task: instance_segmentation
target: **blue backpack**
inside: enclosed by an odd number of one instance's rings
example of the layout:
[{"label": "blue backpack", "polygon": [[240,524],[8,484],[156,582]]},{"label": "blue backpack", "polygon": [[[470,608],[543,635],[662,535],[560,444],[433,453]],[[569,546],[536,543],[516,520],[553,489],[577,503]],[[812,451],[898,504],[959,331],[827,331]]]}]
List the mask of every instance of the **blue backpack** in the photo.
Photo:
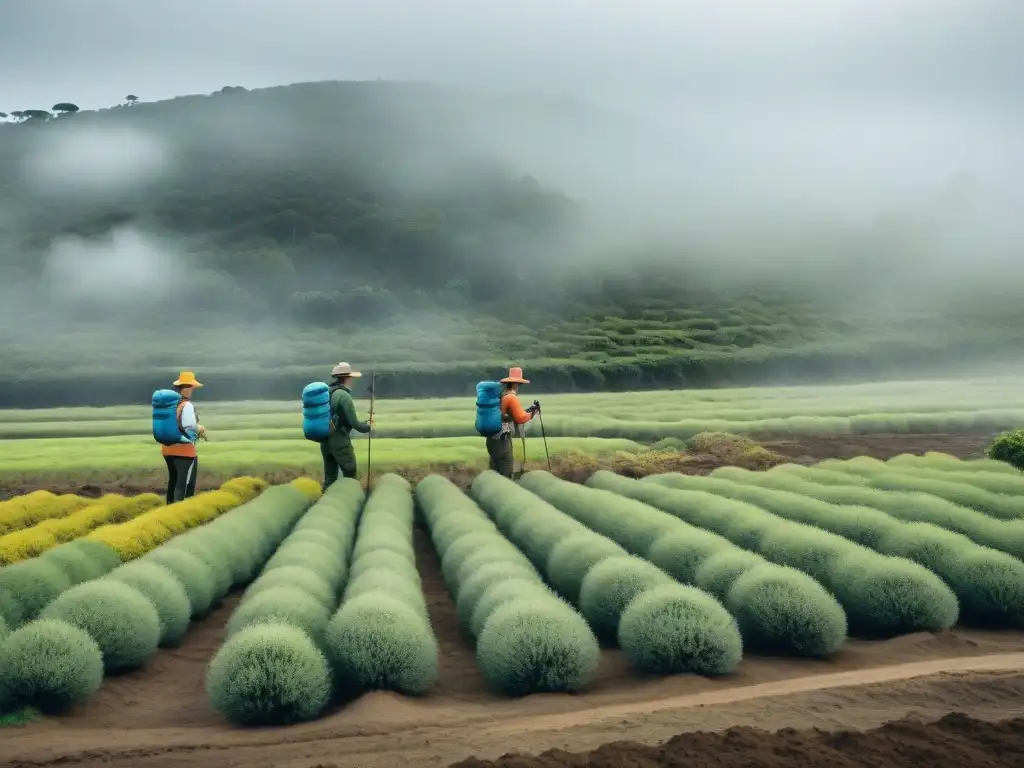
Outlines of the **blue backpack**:
[{"label": "blue backpack", "polygon": [[182,399],[180,394],[174,390],[168,389],[155,390],[152,396],[152,427],[154,439],[159,443],[165,445],[175,445],[181,442],[184,435],[179,423],[178,414],[178,406]]},{"label": "blue backpack", "polygon": [[497,435],[502,429],[502,419],[500,409],[502,386],[498,381],[481,381],[476,386],[476,416],[475,427],[480,436],[489,437]]},{"label": "blue backpack", "polygon": [[328,384],[321,382],[314,382],[307,385],[302,392],[303,433],[306,439],[317,442],[321,442],[329,436],[332,430],[333,417],[330,404],[331,396]]}]

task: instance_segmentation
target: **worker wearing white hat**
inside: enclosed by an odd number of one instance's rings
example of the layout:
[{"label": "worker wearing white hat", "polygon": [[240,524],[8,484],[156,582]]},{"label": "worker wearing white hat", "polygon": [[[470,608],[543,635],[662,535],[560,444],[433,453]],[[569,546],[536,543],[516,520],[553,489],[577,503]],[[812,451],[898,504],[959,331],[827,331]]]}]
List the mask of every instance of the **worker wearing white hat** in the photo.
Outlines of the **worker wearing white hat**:
[{"label": "worker wearing white hat", "polygon": [[373,425],[373,416],[366,421],[360,421],[357,416],[350,388],[352,380],[361,377],[361,373],[353,370],[348,362],[339,362],[332,370],[333,382],[329,386],[332,427],[330,435],[321,444],[321,451],[324,463],[325,489],[338,479],[339,471],[347,478],[355,478],[357,473],[356,457],[350,434],[352,429],[365,434],[370,432]]}]

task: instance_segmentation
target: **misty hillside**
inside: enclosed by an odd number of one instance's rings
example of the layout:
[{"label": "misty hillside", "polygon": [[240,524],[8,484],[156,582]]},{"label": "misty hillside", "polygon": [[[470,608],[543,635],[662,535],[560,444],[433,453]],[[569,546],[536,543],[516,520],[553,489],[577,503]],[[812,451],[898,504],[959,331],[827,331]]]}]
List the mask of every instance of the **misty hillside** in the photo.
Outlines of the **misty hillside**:
[{"label": "misty hillside", "polygon": [[[420,382],[384,384],[394,392],[456,392],[512,359],[532,366],[535,381],[562,388],[634,387],[851,374],[900,365],[920,368],[1021,347],[1015,286],[963,282],[915,302],[907,287],[927,284],[929,247],[913,214],[894,212],[861,226],[824,221],[814,229],[780,224],[771,242],[741,217],[724,221],[725,237],[711,241],[697,223],[701,189],[665,175],[664,166],[687,168],[700,162],[662,126],[571,99],[477,92],[415,83],[325,82],[249,91],[230,87],[216,93],[0,125],[0,284],[3,290],[0,397],[26,400],[19,382],[46,382],[57,369],[116,383],[115,400],[181,366],[200,368],[251,394],[286,396],[295,383],[337,357],[360,359],[384,372],[429,372]],[[904,270],[889,274],[896,254],[907,257]],[[843,257],[826,260],[822,242]]]}]

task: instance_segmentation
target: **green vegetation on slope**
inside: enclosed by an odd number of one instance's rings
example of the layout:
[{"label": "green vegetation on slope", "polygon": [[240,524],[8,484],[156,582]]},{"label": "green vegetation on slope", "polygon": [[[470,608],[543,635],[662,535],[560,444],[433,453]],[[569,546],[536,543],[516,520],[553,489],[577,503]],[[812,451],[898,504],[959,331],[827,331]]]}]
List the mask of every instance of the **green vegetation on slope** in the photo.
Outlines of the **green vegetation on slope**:
[{"label": "green vegetation on slope", "polygon": [[[648,127],[581,103],[482,94],[415,83],[308,83],[250,91],[242,88],[93,112],[69,110],[57,120],[0,125],[0,283],[18,287],[2,303],[23,330],[0,338],[0,400],[16,405],[129,403],[180,366],[204,370],[207,382],[246,397],[283,396],[341,355],[383,373],[381,394],[457,394],[510,363],[526,363],[534,381],[556,390],[581,391],[873,375],[890,370],[922,370],[956,359],[977,361],[1020,346],[1020,304],[1009,287],[1007,300],[969,295],[945,298],[941,311],[904,309],[896,322],[869,306],[839,313],[827,285],[850,285],[822,262],[820,275],[773,273],[771,247],[746,259],[761,266],[756,288],[739,288],[714,257],[675,237],[663,242],[643,230],[625,237],[633,209],[599,213],[557,187],[572,175],[558,157],[581,140],[620,150],[652,138]],[[77,271],[99,260],[188,274],[188,292],[114,273],[105,292]],[[72,160],[89,147],[116,145],[134,158],[131,172],[92,168],[111,184],[100,185]],[[885,227],[871,225],[860,231],[836,230],[835,240],[851,253],[876,261],[887,246]],[[659,201],[636,200],[636,210],[657,209]],[[71,375],[100,386],[67,387]],[[859,275],[852,261],[842,274]]]}]

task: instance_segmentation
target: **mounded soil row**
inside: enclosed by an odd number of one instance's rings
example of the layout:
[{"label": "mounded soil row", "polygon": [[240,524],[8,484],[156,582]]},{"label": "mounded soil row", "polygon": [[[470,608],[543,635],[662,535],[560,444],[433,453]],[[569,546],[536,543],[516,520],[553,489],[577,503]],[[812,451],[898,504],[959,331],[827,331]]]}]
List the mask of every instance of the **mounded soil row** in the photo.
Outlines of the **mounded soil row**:
[{"label": "mounded soil row", "polygon": [[1024,764],[1024,717],[995,723],[980,720],[954,712],[931,724],[904,718],[864,732],[784,729],[773,733],[746,727],[735,727],[722,732],[698,732],[678,735],[657,746],[648,746],[632,741],[611,742],[585,754],[553,750],[536,757],[512,754],[493,761],[470,758],[454,764],[452,768],[667,768],[671,766],[730,768],[889,768],[899,766],[928,766],[932,768],[1017,768]]}]

